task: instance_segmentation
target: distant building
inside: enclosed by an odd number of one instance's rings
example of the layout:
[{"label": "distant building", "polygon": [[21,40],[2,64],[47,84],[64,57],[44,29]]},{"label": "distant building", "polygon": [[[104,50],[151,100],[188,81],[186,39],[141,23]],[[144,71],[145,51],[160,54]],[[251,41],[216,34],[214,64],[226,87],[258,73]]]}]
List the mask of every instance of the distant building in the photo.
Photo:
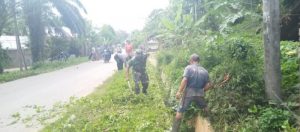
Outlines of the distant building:
[{"label": "distant building", "polygon": [[157,51],[159,48],[159,42],[155,40],[152,39],[147,42],[147,47],[148,51]]},{"label": "distant building", "polygon": [[[14,68],[19,67],[19,62],[17,48],[16,41],[16,37],[14,36],[0,36],[0,44],[2,45],[2,49],[6,50],[8,54],[11,59],[11,62],[7,68]],[[24,36],[20,36],[21,45],[23,52],[25,56],[26,64],[28,65],[32,63],[31,57],[31,53],[29,48],[28,45],[29,41],[28,37]]]}]

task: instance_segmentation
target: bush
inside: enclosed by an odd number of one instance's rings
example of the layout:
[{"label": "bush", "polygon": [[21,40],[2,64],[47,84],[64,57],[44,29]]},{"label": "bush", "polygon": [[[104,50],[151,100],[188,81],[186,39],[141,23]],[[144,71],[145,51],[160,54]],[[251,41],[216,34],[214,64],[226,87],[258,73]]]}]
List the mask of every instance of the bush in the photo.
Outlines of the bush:
[{"label": "bush", "polygon": [[291,114],[287,111],[279,109],[273,108],[267,108],[263,109],[258,118],[258,122],[261,130],[266,132],[269,131],[278,131],[282,130],[282,126],[284,125],[285,121],[287,121],[291,118]]},{"label": "bush", "polygon": [[[212,123],[216,131],[241,131],[245,132],[252,131],[288,131],[295,132],[297,131],[296,127],[297,125],[290,113],[279,106],[275,107],[270,107],[265,96],[264,75],[262,39],[260,37],[251,35],[236,36],[232,35],[225,38],[219,37],[210,42],[204,44],[190,45],[190,49],[185,49],[184,46],[166,50],[168,56],[172,56],[172,61],[166,65],[160,67],[169,78],[174,92],[178,87],[181,75],[186,64],[182,63],[183,57],[187,60],[189,55],[195,52],[201,55],[201,64],[210,72],[210,80],[215,83],[222,81],[224,74],[229,73],[232,79],[223,87],[216,88],[208,92],[206,96],[211,111]],[[281,55],[283,100],[282,105],[285,105],[284,109],[287,107],[295,112],[299,107],[299,84],[297,88],[299,77],[299,62],[296,50],[300,43],[292,42],[281,42]],[[247,111],[255,105],[260,106],[256,113],[250,113]],[[186,112],[187,117],[194,115],[196,111]],[[189,126],[185,126],[185,130],[189,130]],[[173,98],[173,108],[176,104]],[[165,58],[162,54],[159,58]],[[174,98],[174,96],[170,96],[169,97]]]},{"label": "bush", "polygon": [[297,85],[299,82],[299,60],[297,56],[297,48],[300,47],[300,46],[299,42],[293,42],[283,41],[285,42],[281,42],[281,63],[282,77],[282,81],[283,97],[289,100],[296,102],[300,99],[299,96],[300,92],[299,94],[300,89],[298,85],[298,88]]},{"label": "bush", "polygon": [[0,45],[0,73],[1,75],[4,71],[4,67],[8,65],[10,61],[10,59],[6,51],[2,49],[1,43]]},{"label": "bush", "polygon": [[[259,130],[266,131],[268,129],[276,131],[282,130],[282,125],[292,129],[295,122],[292,121],[292,117],[285,111],[278,108],[274,108],[266,107],[269,105],[265,96],[263,74],[263,53],[262,40],[260,37],[252,35],[236,36],[232,35],[225,38],[221,37],[216,38],[213,42],[207,43],[203,40],[201,44],[193,45],[189,45],[189,49],[187,49],[183,46],[172,49],[169,49],[159,54],[158,59],[162,64],[160,67],[169,78],[173,85],[172,84],[173,92],[177,90],[182,72],[187,63],[189,55],[195,52],[199,54],[201,58],[200,63],[210,72],[210,80],[214,83],[221,82],[225,73],[229,73],[232,79],[223,87],[218,87],[208,92],[206,96],[212,114],[212,123],[216,131],[255,131]],[[299,67],[297,58],[295,54],[295,48],[299,46],[299,43],[287,42],[282,42],[282,68],[284,96],[289,107],[294,109],[298,106],[295,101],[299,100],[299,89],[294,86],[298,83],[298,71]],[[249,114],[248,109],[256,105],[262,106],[256,114]],[[187,116],[194,114],[194,112],[189,112]],[[271,114],[277,114],[275,116]],[[174,98],[174,96],[169,97]]]},{"label": "bush", "polygon": [[234,129],[237,131],[241,131],[244,132],[255,131],[260,130],[258,131],[265,132],[274,131],[274,132],[278,131],[291,132],[296,132],[297,130],[296,128],[292,126],[293,122],[291,114],[289,111],[269,106],[265,107],[257,107],[254,105],[255,106],[248,110],[249,114],[244,118],[241,121],[237,126],[238,127]]},{"label": "bush", "polygon": [[213,67],[210,72],[210,77],[212,82],[215,83],[221,82],[225,73],[229,73],[232,79],[223,87],[218,87],[208,92],[206,97],[209,103],[209,107],[212,112],[213,123],[217,131],[218,130],[224,130],[224,124],[231,126],[239,122],[239,118],[244,115],[248,114],[248,108],[256,104],[265,104],[263,81],[262,75],[263,71],[262,67],[263,67],[262,63],[261,54],[256,52],[258,47],[259,42],[252,43],[246,39],[232,38],[228,40],[219,41],[219,46],[224,48],[218,48],[214,56],[221,56],[218,58],[222,58],[218,65]]}]

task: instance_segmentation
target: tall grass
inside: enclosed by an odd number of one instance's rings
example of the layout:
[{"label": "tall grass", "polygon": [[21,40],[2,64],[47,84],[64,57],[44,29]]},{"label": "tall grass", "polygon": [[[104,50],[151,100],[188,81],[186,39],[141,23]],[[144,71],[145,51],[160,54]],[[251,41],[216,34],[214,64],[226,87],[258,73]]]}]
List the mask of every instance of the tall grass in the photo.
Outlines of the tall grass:
[{"label": "tall grass", "polygon": [[128,132],[132,131],[148,131],[163,132],[169,129],[171,125],[171,110],[164,105],[162,93],[162,88],[159,87],[159,79],[154,76],[152,71],[150,75],[150,83],[148,95],[135,95],[132,90],[128,86],[124,76],[124,72],[117,73],[103,85],[96,92],[89,96],[78,100],[67,105],[66,110],[61,118],[55,122],[49,125],[41,131],[50,132],[54,131],[75,132],[80,132],[116,131]]},{"label": "tall grass", "polygon": [[0,83],[8,82],[11,81],[31,76],[36,75],[43,73],[49,72],[67,67],[73,65],[79,64],[89,60],[85,57],[80,57],[78,58],[71,58],[66,61],[57,61],[47,62],[37,63],[32,66],[29,70],[23,71],[16,71],[6,72],[2,74],[0,74]]}]

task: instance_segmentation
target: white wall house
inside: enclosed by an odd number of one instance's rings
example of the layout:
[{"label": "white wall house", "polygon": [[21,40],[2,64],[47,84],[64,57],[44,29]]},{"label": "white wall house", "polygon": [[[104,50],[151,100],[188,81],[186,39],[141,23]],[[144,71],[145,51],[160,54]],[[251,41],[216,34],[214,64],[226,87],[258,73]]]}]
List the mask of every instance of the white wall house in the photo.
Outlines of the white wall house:
[{"label": "white wall house", "polygon": [[[16,41],[16,37],[14,36],[0,36],[0,44],[2,45],[2,49],[6,50],[8,54],[11,59],[11,63],[10,64],[7,68],[14,68],[19,67],[19,62],[17,48]],[[28,46],[29,42],[29,40],[27,36],[20,36],[21,46],[23,50],[25,57],[25,58],[27,65],[30,65],[32,61],[31,60],[31,54],[30,50]]]},{"label": "white wall house", "polygon": [[159,48],[159,42],[155,40],[152,39],[147,42],[147,47],[149,51],[157,51]]}]

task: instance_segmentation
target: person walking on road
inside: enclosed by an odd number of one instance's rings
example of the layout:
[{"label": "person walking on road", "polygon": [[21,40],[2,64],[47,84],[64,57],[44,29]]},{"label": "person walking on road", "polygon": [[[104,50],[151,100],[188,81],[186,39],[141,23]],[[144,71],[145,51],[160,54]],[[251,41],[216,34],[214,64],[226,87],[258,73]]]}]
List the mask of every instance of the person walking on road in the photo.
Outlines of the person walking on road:
[{"label": "person walking on road", "polygon": [[[177,93],[176,92],[176,97],[177,99],[181,99],[176,115],[174,123],[172,128],[172,132],[176,132],[179,131],[181,119],[183,114],[190,106],[192,102],[195,102],[198,108],[204,109],[204,113],[208,114],[207,104],[206,103],[204,99],[205,90],[206,91],[213,87],[209,80],[209,76],[208,71],[199,64],[200,60],[200,57],[196,54],[192,54],[189,61],[190,65],[188,65],[185,69],[183,74],[183,78],[179,87],[179,89]],[[229,76],[227,76],[221,84],[222,84],[229,80]]]},{"label": "person walking on road", "polygon": [[129,73],[131,66],[132,68],[133,77],[135,84],[135,93],[138,94],[140,93],[140,89],[139,84],[141,81],[142,85],[142,92],[145,94],[147,94],[148,84],[149,86],[149,80],[148,75],[146,69],[146,63],[148,56],[149,55],[144,53],[139,49],[137,49],[134,57],[130,60],[129,59],[128,65],[126,71],[126,79],[129,80]]}]

